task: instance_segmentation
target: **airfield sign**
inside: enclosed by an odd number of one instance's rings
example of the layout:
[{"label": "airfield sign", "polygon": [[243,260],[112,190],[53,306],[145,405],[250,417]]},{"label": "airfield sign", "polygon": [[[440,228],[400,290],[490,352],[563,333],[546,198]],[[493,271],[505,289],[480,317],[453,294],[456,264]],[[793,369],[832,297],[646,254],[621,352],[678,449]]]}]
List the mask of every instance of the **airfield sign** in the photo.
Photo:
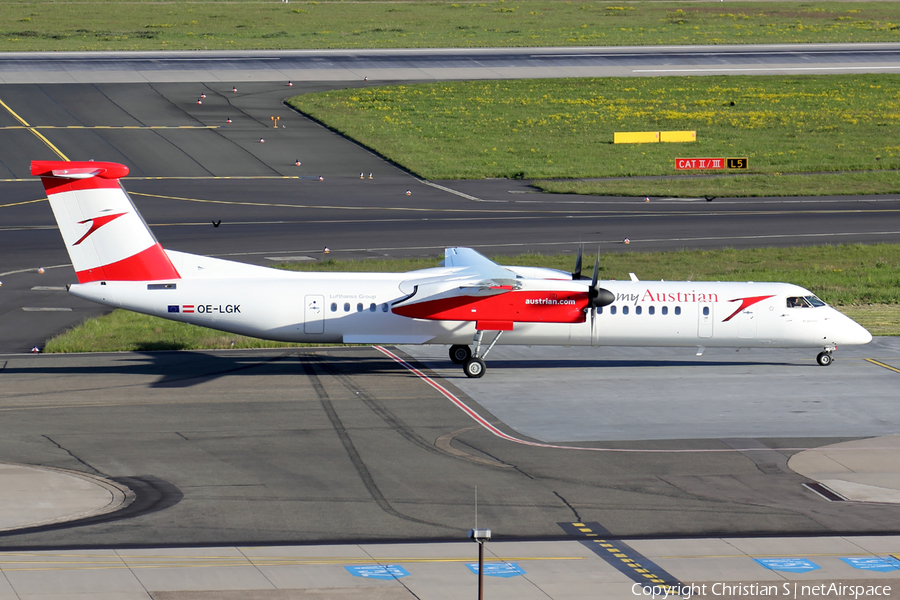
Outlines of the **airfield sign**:
[{"label": "airfield sign", "polygon": [[715,158],[675,158],[675,170],[714,170],[735,169],[748,169],[748,159],[745,157],[735,158],[713,157]]}]

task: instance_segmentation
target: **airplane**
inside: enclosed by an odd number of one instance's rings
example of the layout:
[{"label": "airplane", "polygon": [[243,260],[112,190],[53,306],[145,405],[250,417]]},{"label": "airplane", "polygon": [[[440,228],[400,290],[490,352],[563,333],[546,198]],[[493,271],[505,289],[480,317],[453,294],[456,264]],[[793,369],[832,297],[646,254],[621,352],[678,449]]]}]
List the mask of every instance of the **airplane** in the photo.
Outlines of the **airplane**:
[{"label": "airplane", "polygon": [[499,265],[470,248],[447,248],[441,266],[401,273],[299,273],[163,249],[141,216],[119,180],[130,172],[126,166],[109,162],[32,161],[31,173],[42,181],[79,282],[66,287],[72,295],[110,306],[253,337],[289,342],[373,344],[450,344],[449,355],[470,379],[484,376],[486,356],[496,344],[523,345],[696,347],[698,356],[708,347],[819,349],[817,364],[830,366],[836,346],[866,344],[873,338],[868,331],[803,288],[789,283],[650,281],[599,281],[599,255],[590,278],[582,274],[581,248],[572,274],[557,269]]}]

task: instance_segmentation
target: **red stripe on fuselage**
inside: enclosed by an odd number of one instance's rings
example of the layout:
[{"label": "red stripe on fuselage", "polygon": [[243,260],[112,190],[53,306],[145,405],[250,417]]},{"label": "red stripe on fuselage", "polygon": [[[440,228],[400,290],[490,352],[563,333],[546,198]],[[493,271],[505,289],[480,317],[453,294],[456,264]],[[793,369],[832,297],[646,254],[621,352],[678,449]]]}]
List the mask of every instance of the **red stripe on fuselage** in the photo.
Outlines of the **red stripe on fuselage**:
[{"label": "red stripe on fuselage", "polygon": [[392,312],[406,317],[433,320],[474,321],[575,323],[585,322],[585,309],[588,305],[588,293],[563,291],[558,292],[546,291],[513,291],[493,296],[484,297],[462,296],[425,301],[393,308]]},{"label": "red stripe on fuselage", "polygon": [[168,279],[180,279],[180,275],[172,264],[161,245],[158,243],[126,259],[109,264],[77,272],[79,284],[102,280],[113,281],[150,281]]}]

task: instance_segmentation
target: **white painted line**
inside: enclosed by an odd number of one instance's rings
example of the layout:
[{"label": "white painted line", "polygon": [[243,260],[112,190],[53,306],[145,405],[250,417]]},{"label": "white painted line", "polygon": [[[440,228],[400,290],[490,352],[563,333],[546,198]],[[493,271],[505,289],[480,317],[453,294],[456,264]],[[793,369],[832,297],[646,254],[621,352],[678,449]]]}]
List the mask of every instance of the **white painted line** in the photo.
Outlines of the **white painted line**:
[{"label": "white painted line", "polygon": [[419,180],[424,184],[443,191],[474,201],[479,202],[485,202],[484,200],[474,196],[469,195],[435,183],[425,180]]},{"label": "white painted line", "polygon": [[315,261],[316,259],[312,257],[303,255],[305,256],[271,256],[263,257],[267,260],[278,262],[285,261],[294,261],[298,262],[307,261]]},{"label": "white painted line", "polygon": [[72,308],[60,307],[23,307],[22,310],[26,312],[71,312],[74,310]]},{"label": "white painted line", "polygon": [[63,286],[35,286],[30,289],[33,291],[64,291],[67,289]]},{"label": "white painted line", "polygon": [[[27,269],[22,269],[0,273],[0,276],[5,276],[9,275],[29,272],[33,272],[37,271],[37,268],[25,268]],[[52,269],[64,267],[72,267],[71,263],[67,264],[44,267],[44,269]]]}]

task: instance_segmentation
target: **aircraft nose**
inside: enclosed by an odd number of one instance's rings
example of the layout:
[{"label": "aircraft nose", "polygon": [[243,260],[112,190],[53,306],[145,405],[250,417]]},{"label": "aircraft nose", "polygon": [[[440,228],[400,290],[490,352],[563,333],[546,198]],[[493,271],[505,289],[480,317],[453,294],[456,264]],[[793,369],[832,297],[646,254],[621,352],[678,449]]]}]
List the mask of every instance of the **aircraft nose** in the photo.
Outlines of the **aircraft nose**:
[{"label": "aircraft nose", "polygon": [[848,317],[844,317],[841,323],[837,337],[840,341],[837,343],[845,345],[862,345],[867,344],[872,341],[872,336],[869,331]]}]

